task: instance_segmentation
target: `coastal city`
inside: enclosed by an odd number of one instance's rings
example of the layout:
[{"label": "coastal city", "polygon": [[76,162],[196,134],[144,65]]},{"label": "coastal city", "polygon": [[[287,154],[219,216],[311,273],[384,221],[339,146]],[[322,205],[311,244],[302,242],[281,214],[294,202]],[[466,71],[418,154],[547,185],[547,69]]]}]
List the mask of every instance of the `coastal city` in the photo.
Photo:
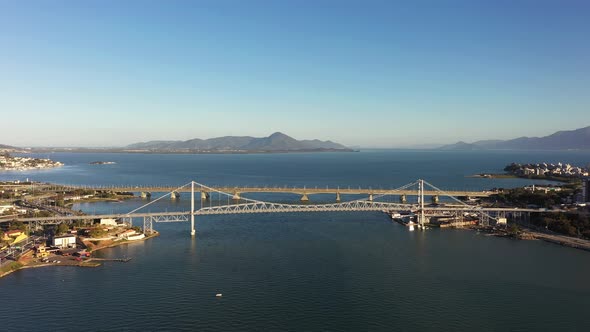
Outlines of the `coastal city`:
[{"label": "coastal city", "polygon": [[45,159],[26,157],[12,156],[6,152],[0,152],[0,170],[9,170],[22,171],[34,169],[46,169],[58,167],[63,166],[63,163],[49,159]]},{"label": "coastal city", "polygon": [[529,164],[523,164],[513,163],[507,166],[504,170],[518,176],[547,176],[564,177],[581,178],[589,176],[589,168],[574,166],[568,163],[545,163]]},{"label": "coastal city", "polygon": [[145,234],[141,228],[113,218],[86,219],[61,223],[49,222],[25,223],[18,221],[9,221],[18,218],[45,218],[53,216],[72,216],[72,220],[85,213],[71,209],[71,205],[76,202],[116,201],[132,197],[130,193],[117,194],[105,191],[72,190],[50,191],[42,189],[45,184],[15,181],[0,183],[0,244],[0,277],[22,268],[53,266],[70,266],[93,267],[99,266],[101,259],[90,257],[92,253],[102,249],[135,241],[143,240],[158,235],[155,231]]}]

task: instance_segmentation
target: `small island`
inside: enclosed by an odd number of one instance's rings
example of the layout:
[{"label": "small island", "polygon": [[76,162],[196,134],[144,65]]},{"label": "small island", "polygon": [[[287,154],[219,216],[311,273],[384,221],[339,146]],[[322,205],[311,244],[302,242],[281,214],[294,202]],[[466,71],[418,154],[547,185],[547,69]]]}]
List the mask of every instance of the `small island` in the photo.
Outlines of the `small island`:
[{"label": "small island", "polygon": [[94,162],[90,162],[89,164],[94,165],[107,165],[116,164],[116,162],[110,161],[92,161]]}]

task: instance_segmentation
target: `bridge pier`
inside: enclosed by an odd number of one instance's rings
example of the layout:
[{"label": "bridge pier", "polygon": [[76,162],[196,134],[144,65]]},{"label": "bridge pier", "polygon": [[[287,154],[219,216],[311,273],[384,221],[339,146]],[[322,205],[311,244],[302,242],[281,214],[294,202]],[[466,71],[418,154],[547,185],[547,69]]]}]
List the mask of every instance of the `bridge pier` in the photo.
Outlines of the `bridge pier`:
[{"label": "bridge pier", "polygon": [[405,204],[407,201],[407,196],[404,194],[403,194],[399,196],[399,199],[400,203]]},{"label": "bridge pier", "polygon": [[239,192],[234,192],[234,195],[232,197],[233,200],[239,200],[241,199],[240,194]]},{"label": "bridge pier", "polygon": [[174,191],[175,192],[172,192],[170,196],[171,200],[175,200],[180,198],[180,194],[178,192]]},{"label": "bridge pier", "polygon": [[369,194],[368,200],[371,201],[373,201],[373,194]]},{"label": "bridge pier", "polygon": [[437,195],[433,195],[432,197],[431,195],[431,200],[433,204],[438,204],[439,202],[439,196]]},{"label": "bridge pier", "polygon": [[337,192],[336,195],[336,202],[341,202],[341,197],[339,192]]},{"label": "bridge pier", "polygon": [[151,197],[151,192],[141,192],[141,198],[142,198],[146,199]]},{"label": "bridge pier", "polygon": [[301,198],[300,200],[304,202],[310,201],[309,200],[309,199],[306,193],[304,193]]},{"label": "bridge pier", "polygon": [[208,192],[201,191],[203,192],[199,193],[201,194],[201,200],[205,200],[209,199],[210,196]]}]

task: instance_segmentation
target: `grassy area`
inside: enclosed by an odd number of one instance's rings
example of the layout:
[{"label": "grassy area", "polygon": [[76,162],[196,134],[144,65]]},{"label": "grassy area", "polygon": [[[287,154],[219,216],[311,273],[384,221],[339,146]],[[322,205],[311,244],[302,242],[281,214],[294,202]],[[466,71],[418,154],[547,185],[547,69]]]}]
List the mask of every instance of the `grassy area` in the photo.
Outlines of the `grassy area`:
[{"label": "grassy area", "polygon": [[95,197],[66,202],[65,205],[66,207],[71,208],[74,204],[85,203],[109,202],[117,202],[134,198],[134,196],[124,195],[115,195],[117,196],[104,198],[99,197]]}]

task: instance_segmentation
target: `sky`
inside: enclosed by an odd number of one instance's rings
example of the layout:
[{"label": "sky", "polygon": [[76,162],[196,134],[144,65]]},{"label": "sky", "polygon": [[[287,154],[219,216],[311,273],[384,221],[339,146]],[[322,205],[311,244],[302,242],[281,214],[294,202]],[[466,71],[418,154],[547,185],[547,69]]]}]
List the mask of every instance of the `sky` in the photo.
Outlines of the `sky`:
[{"label": "sky", "polygon": [[230,135],[267,136],[278,130],[298,139],[329,139],[352,147],[395,147],[487,139],[507,139],[522,136],[540,136],[590,125],[590,2],[562,0],[370,1],[279,0],[151,1],[0,1],[0,143],[21,146],[121,146],[140,141],[206,138]]}]

